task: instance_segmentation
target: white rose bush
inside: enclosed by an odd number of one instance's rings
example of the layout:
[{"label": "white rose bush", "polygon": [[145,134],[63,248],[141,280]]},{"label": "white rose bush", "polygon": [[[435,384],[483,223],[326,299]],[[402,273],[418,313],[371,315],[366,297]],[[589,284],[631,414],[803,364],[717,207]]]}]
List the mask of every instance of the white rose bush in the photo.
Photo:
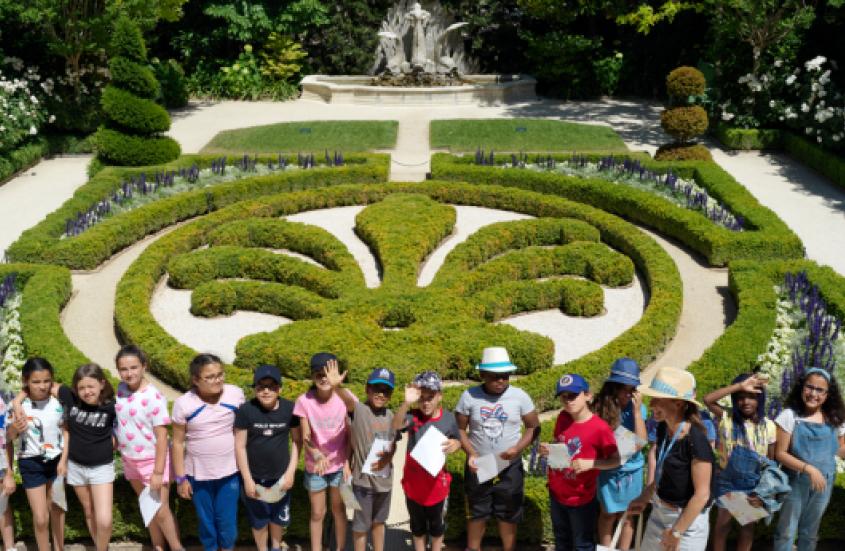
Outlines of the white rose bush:
[{"label": "white rose bush", "polygon": [[0,285],[0,389],[7,391],[17,392],[20,388],[20,373],[26,357],[21,331],[20,316],[19,310],[21,303],[22,295],[16,288],[16,274],[13,273],[5,277]]},{"label": "white rose bush", "polygon": [[45,99],[52,96],[54,83],[50,78],[42,80],[37,68],[33,67],[25,68],[22,60],[12,57],[4,57],[0,66],[0,154],[7,152],[39,133],[42,127],[53,120],[44,105]]}]

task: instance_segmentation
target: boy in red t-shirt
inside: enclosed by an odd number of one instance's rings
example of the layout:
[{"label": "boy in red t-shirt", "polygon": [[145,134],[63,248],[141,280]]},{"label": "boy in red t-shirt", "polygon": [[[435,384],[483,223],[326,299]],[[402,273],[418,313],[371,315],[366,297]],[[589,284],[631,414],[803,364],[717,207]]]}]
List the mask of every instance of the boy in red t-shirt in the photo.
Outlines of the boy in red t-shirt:
[{"label": "boy in red t-shirt", "polygon": [[[461,448],[457,423],[453,413],[445,410],[440,405],[442,394],[442,382],[437,372],[427,371],[416,376],[411,385],[406,387],[404,401],[394,416],[393,427],[396,431],[407,431],[409,438],[402,482],[408,510],[415,551],[426,551],[426,536],[431,536],[431,551],[440,551],[445,531],[444,514],[451,481],[451,476],[444,466],[437,475],[433,476],[410,456],[413,448],[427,430],[434,427],[450,439],[443,443],[443,452],[449,454]],[[410,406],[416,401],[419,407],[409,411]]]},{"label": "boy in red t-shirt", "polygon": [[[571,461],[570,467],[561,469],[549,468],[548,475],[551,514],[555,541],[555,551],[595,551],[595,531],[598,512],[596,497],[598,471],[612,469],[620,466],[620,458],[617,448],[614,433],[606,422],[591,412],[587,404],[592,398],[588,383],[578,374],[566,374],[556,384],[556,394],[560,397],[563,407],[558,417],[554,431],[555,441],[566,445]],[[547,444],[540,444],[540,454],[548,456],[550,448]]]}]

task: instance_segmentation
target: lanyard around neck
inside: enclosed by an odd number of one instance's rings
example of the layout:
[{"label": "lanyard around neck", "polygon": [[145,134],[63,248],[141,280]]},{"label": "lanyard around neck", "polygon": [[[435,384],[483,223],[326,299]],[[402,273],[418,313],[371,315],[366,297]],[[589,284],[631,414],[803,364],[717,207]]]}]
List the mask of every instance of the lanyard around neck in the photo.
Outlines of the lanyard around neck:
[{"label": "lanyard around neck", "polygon": [[676,430],[667,448],[667,440],[664,438],[657,456],[657,461],[655,479],[655,484],[659,484],[662,473],[663,464],[672,448],[675,444],[686,425],[686,422],[682,422]]}]

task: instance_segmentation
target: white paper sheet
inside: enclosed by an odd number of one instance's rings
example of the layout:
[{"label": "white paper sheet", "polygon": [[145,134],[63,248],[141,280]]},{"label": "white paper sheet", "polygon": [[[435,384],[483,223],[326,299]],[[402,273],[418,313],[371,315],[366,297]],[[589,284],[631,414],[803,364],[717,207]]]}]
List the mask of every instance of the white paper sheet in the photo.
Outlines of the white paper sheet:
[{"label": "white paper sheet", "polygon": [[417,442],[410,455],[424,468],[433,476],[436,476],[444,466],[446,459],[442,446],[448,439],[443,433],[434,426],[430,426],[420,440]]},{"label": "white paper sheet", "polygon": [[146,485],[139,495],[139,505],[145,527],[149,526],[161,506],[160,495],[159,491],[154,492]]},{"label": "white paper sheet", "polygon": [[64,477],[60,476],[57,476],[54,481],[51,487],[51,498],[53,502],[65,511],[67,511],[67,502],[66,498]]},{"label": "white paper sheet", "polygon": [[256,492],[259,500],[269,503],[276,503],[282,500],[286,493],[287,492],[280,487],[284,478],[280,478],[274,485],[269,488],[256,483]]},{"label": "white paper sheet", "polygon": [[478,481],[479,483],[483,483],[495,477],[503,470],[510,465],[510,461],[503,459],[497,454],[493,453],[477,457],[475,463],[478,469],[477,473]]},{"label": "white paper sheet", "polygon": [[340,484],[339,488],[340,494],[346,508],[360,511],[362,508],[354,494],[351,483],[347,481],[345,481]]},{"label": "white paper sheet", "polygon": [[392,445],[392,441],[379,438],[376,438],[372,445],[362,468],[362,473],[379,477],[389,477],[393,467],[389,464],[383,469],[376,471],[372,471],[372,465],[380,460],[379,453],[384,452],[389,452]]},{"label": "white paper sheet", "polygon": [[549,449],[548,463],[548,467],[554,469],[562,469],[569,468],[571,464],[571,459],[567,445],[563,443],[554,443],[548,445]]},{"label": "white paper sheet", "polygon": [[643,445],[644,443],[635,433],[620,425],[614,432],[617,446],[620,456],[621,464],[624,464],[637,453],[637,447]]},{"label": "white paper sheet", "polygon": [[748,500],[748,494],[741,492],[730,492],[719,498],[720,505],[729,511],[737,520],[742,526],[752,522],[763,519],[769,516],[768,512],[765,508],[752,506]]}]

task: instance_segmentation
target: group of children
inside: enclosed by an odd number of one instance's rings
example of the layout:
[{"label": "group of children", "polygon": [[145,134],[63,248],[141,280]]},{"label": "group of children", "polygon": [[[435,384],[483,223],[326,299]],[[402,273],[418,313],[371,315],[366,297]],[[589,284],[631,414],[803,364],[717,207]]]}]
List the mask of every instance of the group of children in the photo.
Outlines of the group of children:
[{"label": "group of children", "polygon": [[[311,357],[311,388],[292,402],[279,396],[283,378],[276,367],[262,364],[253,373],[254,398],[247,401],[241,388],[226,384],[223,361],[211,354],[200,354],[190,363],[191,390],[175,400],[170,416],[166,398],[144,377],[149,362],[141,349],[125,345],[115,359],[120,381],[116,393],[100,367],[92,363],[78,368],[69,387],[55,383],[52,365],[42,358],[30,358],[23,367],[23,390],[8,405],[0,400],[3,494],[15,492],[12,443],[16,441],[18,468],[32,513],[38,551],[63,549],[64,483],[74,487],[97,551],[106,551],[111,535],[115,448],[120,453],[125,476],[136,492],[157,494],[161,504],[148,527],[155,550],[182,550],[179,528],[168,506],[169,484],[196,508],[200,543],[208,551],[233,549],[236,540],[239,503],[244,504],[258,551],[278,550],[291,517],[290,496],[300,455],[304,454],[304,486],[309,496],[311,550],[323,550],[323,520],[332,512],[336,550],[346,549],[347,505],[355,501],[352,529],[354,551],[365,551],[369,539],[375,551],[383,551],[393,480],[392,464],[398,443],[407,434],[407,448],[401,480],[415,551],[442,549],[451,476],[445,464],[436,472],[413,452],[421,441],[435,438],[444,454],[465,451],[464,487],[467,503],[467,550],[479,551],[488,520],[495,518],[504,551],[514,551],[524,500],[523,452],[539,437],[540,418],[529,395],[508,382],[516,368],[502,347],[485,348],[478,367],[481,384],[464,391],[452,413],[441,406],[443,383],[435,371],[420,372],[404,390],[402,403],[395,412],[388,407],[395,388],[395,375],[387,368],[376,369],[368,376],[364,404],[345,385],[336,356],[324,352]],[[643,386],[636,361],[625,358],[615,361],[598,395],[577,373],[561,376],[554,389],[562,404],[551,442],[540,444],[539,453],[549,458],[548,487],[556,550],[594,550],[597,544],[627,549],[633,545],[635,517],[652,506],[641,545],[646,550],[704,550],[708,540],[710,507],[728,492],[745,491],[750,505],[781,507],[774,550],[814,550],[820,521],[830,497],[835,475],[835,457],[845,455],[845,411],[837,382],[827,370],[813,368],[800,375],[775,422],[765,418],[765,378],[748,373],[703,398],[719,426],[716,453],[701,418],[693,375],[680,369],[662,368]],[[774,497],[758,488],[761,468],[782,469],[789,473],[786,498]],[[732,515],[719,508],[712,548],[723,551]],[[13,543],[11,511],[7,508],[0,520],[5,549]],[[753,523],[740,527],[737,550],[751,549]],[[649,432],[643,396],[649,397],[654,430]],[[730,409],[718,404],[730,395]]]}]

